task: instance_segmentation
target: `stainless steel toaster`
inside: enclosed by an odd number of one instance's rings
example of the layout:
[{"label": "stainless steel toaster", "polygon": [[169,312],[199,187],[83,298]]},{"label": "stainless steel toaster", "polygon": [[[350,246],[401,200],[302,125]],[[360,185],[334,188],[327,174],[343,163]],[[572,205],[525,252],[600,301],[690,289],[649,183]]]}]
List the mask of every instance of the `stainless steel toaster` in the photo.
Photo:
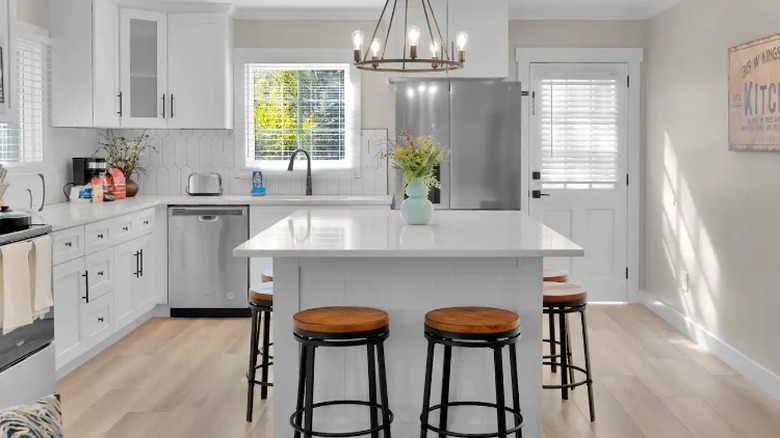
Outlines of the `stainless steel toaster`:
[{"label": "stainless steel toaster", "polygon": [[188,185],[185,190],[188,195],[193,196],[218,196],[223,193],[222,180],[221,175],[217,173],[206,173],[192,172],[188,178]]}]

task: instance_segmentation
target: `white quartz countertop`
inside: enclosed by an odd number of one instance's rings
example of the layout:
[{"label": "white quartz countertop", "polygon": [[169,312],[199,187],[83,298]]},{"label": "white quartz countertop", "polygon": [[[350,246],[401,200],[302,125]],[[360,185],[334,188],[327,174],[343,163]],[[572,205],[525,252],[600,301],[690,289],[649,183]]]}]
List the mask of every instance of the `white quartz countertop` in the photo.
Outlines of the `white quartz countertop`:
[{"label": "white quartz countertop", "polygon": [[512,257],[547,257],[584,256],[584,249],[554,231],[530,218],[523,212],[471,211],[436,211],[430,224],[423,226],[406,225],[396,210],[329,210],[301,209],[233,250],[236,257]]},{"label": "white quartz countertop", "polygon": [[73,203],[67,202],[47,205],[42,212],[36,214],[35,223],[50,224],[55,231],[120,216],[153,207],[169,205],[238,205],[261,206],[299,206],[303,208],[317,207],[350,206],[389,206],[392,202],[392,197],[387,195],[369,196],[343,195],[317,195],[313,196],[283,195],[252,196],[248,195],[236,196],[213,196],[197,197],[185,196],[138,196],[117,201],[97,204],[87,203]]}]

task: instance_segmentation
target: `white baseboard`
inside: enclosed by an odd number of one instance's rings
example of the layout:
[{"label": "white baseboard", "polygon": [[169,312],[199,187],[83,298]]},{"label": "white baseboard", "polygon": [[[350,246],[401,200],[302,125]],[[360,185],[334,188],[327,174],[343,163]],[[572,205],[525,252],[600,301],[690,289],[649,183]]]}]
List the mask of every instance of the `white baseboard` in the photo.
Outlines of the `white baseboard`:
[{"label": "white baseboard", "polygon": [[645,291],[639,291],[639,302],[687,336],[733,368],[753,383],[764,389],[780,401],[780,376],[758,363],[737,349],[728,344],[686,316],[667,305],[655,299],[652,295]]}]

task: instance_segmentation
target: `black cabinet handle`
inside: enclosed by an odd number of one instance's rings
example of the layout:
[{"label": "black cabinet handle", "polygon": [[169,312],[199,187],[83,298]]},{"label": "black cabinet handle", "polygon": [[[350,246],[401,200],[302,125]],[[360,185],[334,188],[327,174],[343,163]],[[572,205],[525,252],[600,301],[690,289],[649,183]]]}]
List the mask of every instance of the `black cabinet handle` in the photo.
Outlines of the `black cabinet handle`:
[{"label": "black cabinet handle", "polygon": [[134,256],[136,260],[136,271],[132,274],[135,275],[139,279],[141,271],[140,266],[140,251],[135,251]]},{"label": "black cabinet handle", "polygon": [[120,91],[117,96],[117,97],[119,100],[119,109],[117,113],[121,118],[123,115],[123,93]]},{"label": "black cabinet handle", "polygon": [[174,96],[175,95],[171,94],[170,99],[170,115],[171,119],[174,118]]},{"label": "black cabinet handle", "polygon": [[104,276],[104,271],[100,271],[96,274],[99,276]]},{"label": "black cabinet handle", "polygon": [[128,226],[124,226],[123,228],[123,232],[124,230],[125,232],[129,230],[129,227]]},{"label": "black cabinet handle", "polygon": [[98,320],[98,321],[102,323],[103,321],[104,323],[104,319],[103,317],[99,317]]},{"label": "black cabinet handle", "polygon": [[85,295],[81,298],[84,299],[86,303],[90,303],[89,296],[89,278],[88,271],[86,271],[82,276],[85,280]]},{"label": "black cabinet handle", "polygon": [[533,190],[532,193],[532,198],[535,199],[539,199],[543,197],[547,197],[552,196],[548,193],[544,193],[540,190]]},{"label": "black cabinet handle", "polygon": [[104,236],[102,233],[97,235],[98,239],[103,239],[104,237]]},{"label": "black cabinet handle", "polygon": [[146,220],[142,223],[145,225],[149,225],[150,221],[149,223],[149,220]]},{"label": "black cabinet handle", "polygon": [[143,277],[144,275],[144,250],[142,249],[138,252],[140,252],[140,276]]},{"label": "black cabinet handle", "polygon": [[164,93],[162,96],[162,118],[164,119],[166,116],[166,96]]},{"label": "black cabinet handle", "polygon": [[72,247],[72,242],[68,241],[69,242],[65,242],[65,246],[69,248]]}]

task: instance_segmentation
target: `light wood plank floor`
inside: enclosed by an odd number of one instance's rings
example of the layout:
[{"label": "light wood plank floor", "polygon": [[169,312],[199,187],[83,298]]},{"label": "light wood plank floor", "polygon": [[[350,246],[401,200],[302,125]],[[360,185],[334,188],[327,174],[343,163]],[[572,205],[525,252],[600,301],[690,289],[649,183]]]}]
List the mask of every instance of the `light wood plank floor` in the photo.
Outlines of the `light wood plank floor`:
[{"label": "light wood plank floor", "polygon": [[[558,391],[544,391],[544,426],[546,438],[663,438],[686,437],[711,438],[780,438],[780,403],[742,377],[641,306],[624,306],[591,306],[588,313],[594,371],[597,421],[591,425],[587,419],[587,397],[584,388],[576,390],[570,402],[562,402]],[[268,403],[256,402],[254,424],[244,422],[246,384],[243,377],[247,367],[249,320],[153,319],[61,381],[59,387],[63,397],[67,438],[108,437],[112,438],[137,437],[195,438],[272,437],[272,405]],[[580,328],[573,323],[574,334]]]}]

